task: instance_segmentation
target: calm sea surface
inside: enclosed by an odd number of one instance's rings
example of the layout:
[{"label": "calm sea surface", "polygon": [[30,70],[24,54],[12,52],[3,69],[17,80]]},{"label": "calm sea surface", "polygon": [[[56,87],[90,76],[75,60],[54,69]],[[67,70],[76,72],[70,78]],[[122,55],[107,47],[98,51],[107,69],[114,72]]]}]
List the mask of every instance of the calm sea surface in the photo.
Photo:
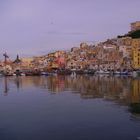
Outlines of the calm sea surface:
[{"label": "calm sea surface", "polygon": [[79,76],[75,77],[67,76],[50,76],[46,77],[0,77],[0,140],[136,140],[140,139],[140,79],[136,78],[124,77],[91,76]]}]

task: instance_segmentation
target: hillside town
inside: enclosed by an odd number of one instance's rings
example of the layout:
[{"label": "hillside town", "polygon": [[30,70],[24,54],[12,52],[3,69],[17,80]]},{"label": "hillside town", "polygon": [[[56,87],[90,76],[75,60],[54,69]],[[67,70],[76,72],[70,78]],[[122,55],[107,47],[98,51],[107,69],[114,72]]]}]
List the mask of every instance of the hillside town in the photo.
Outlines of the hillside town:
[{"label": "hillside town", "polygon": [[74,47],[67,51],[62,50],[64,51],[59,50],[42,56],[38,56],[29,58],[20,58],[19,54],[15,59],[16,60],[11,60],[7,53],[4,53],[3,56],[4,59],[0,61],[0,70],[1,74],[5,73],[10,75],[16,72],[28,73],[29,74],[34,71],[34,73],[42,72],[42,74],[46,72],[60,72],[65,70],[65,72],[71,71],[75,71],[81,73],[87,71],[99,73],[108,73],[112,72],[116,73],[121,72],[126,72],[139,71],[140,69],[140,21],[135,21],[137,22],[131,23],[131,30],[126,34],[122,36],[119,36],[115,38],[106,40],[106,41],[98,43],[99,44],[89,44],[84,42],[79,45],[79,47]]}]

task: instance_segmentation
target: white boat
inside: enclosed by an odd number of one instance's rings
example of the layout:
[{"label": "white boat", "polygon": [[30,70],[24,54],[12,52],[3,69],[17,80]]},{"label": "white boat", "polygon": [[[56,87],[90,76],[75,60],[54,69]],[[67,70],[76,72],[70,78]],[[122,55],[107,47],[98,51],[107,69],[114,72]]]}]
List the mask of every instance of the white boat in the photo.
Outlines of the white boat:
[{"label": "white boat", "polygon": [[115,71],[114,74],[117,75],[128,75],[128,72],[126,71]]},{"label": "white boat", "polygon": [[94,73],[98,74],[110,74],[110,72],[106,70],[99,70]]},{"label": "white boat", "polygon": [[15,72],[13,75],[14,76],[16,76]]},{"label": "white boat", "polygon": [[41,72],[41,75],[47,76],[50,75],[46,72]]},{"label": "white boat", "polygon": [[26,74],[25,73],[21,73],[21,76],[26,76]]},{"label": "white boat", "polygon": [[105,74],[110,74],[110,71],[105,70],[104,73]]},{"label": "white boat", "polygon": [[119,75],[120,75],[120,71],[116,71],[112,74]]}]

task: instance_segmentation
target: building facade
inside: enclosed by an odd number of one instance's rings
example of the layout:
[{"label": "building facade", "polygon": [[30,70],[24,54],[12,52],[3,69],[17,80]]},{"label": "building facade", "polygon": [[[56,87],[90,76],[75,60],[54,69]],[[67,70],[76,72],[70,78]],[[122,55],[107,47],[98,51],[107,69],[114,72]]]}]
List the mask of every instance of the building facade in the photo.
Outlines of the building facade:
[{"label": "building facade", "polygon": [[134,69],[140,69],[140,39],[133,39],[132,44],[132,65]]},{"label": "building facade", "polygon": [[131,23],[131,31],[133,31],[140,30],[140,21],[136,21],[136,22]]}]

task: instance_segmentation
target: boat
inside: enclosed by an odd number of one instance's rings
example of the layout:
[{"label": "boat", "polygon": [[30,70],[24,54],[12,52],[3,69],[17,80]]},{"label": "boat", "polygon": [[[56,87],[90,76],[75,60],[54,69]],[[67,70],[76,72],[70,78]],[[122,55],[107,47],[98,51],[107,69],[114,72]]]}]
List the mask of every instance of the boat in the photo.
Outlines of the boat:
[{"label": "boat", "polygon": [[117,75],[129,75],[128,71],[117,71],[119,70],[116,71],[112,74]]},{"label": "boat", "polygon": [[26,76],[26,74],[25,73],[21,73],[21,76]]},{"label": "boat", "polygon": [[106,70],[104,70],[104,74],[110,74],[110,71]]},{"label": "boat", "polygon": [[88,69],[87,74],[92,75],[93,75],[95,74],[95,70],[89,70]]},{"label": "boat", "polygon": [[85,74],[84,70],[77,70],[74,72],[78,75]]},{"label": "boat", "polygon": [[113,74],[116,75],[120,75],[120,71],[114,71]]},{"label": "boat", "polygon": [[94,73],[99,74],[110,74],[110,71],[104,70],[98,70]]},{"label": "boat", "polygon": [[140,77],[140,70],[134,70],[130,73],[133,73],[131,75],[134,77]]},{"label": "boat", "polygon": [[140,70],[138,70],[136,71],[138,78],[140,75]]},{"label": "boat", "polygon": [[124,72],[120,72],[120,75],[128,75],[128,72],[126,71],[122,71]]},{"label": "boat", "polygon": [[58,70],[57,73],[59,75],[71,75],[72,73],[72,71],[67,69],[65,70]]},{"label": "boat", "polygon": [[24,75],[29,76],[41,76],[41,72],[39,71],[29,71],[24,73],[26,74]]},{"label": "boat", "polygon": [[41,72],[41,75],[46,76],[50,75],[49,74],[48,72]]},{"label": "boat", "polygon": [[22,75],[21,74],[20,70],[16,70],[13,75],[18,76]]}]

